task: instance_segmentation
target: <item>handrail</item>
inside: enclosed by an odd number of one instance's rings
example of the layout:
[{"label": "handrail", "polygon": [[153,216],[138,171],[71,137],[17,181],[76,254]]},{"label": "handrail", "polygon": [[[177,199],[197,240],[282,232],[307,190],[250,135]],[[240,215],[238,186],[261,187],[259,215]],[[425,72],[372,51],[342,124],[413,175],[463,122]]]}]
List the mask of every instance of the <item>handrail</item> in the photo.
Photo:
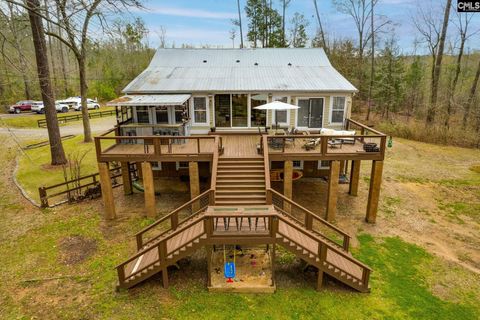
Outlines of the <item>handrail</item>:
[{"label": "handrail", "polygon": [[[320,243],[324,245],[329,249],[340,255],[345,258],[351,262],[356,264],[365,269],[372,271],[372,269],[355,258],[348,253],[337,248],[319,237],[314,233],[310,230],[304,229],[292,223],[284,217],[280,215],[277,215],[278,219],[283,221],[285,223],[301,232],[305,233],[306,234],[313,239]],[[309,249],[302,247],[303,248],[307,250]],[[341,270],[345,272],[347,271],[345,270]]]},{"label": "handrail", "polygon": [[142,234],[148,231],[157,225],[171,217],[174,214],[202,198],[202,197],[211,192],[211,189],[209,189],[189,201],[185,203],[168,214],[159,219],[150,225],[144,228],[135,234],[135,236]]},{"label": "handrail", "polygon": [[378,135],[386,136],[387,135],[377,130],[367,126],[359,122],[349,118],[346,118],[347,121],[367,130],[377,134]]},{"label": "handrail", "polygon": [[[263,150],[264,166],[265,183],[265,187],[267,191],[269,190],[271,186],[270,175],[270,163],[269,158],[268,141],[267,139],[263,137],[263,135],[262,134],[261,141],[262,145],[261,146]],[[267,199],[266,203],[268,204],[272,204],[272,200],[271,196],[272,195],[267,192]]]},{"label": "handrail", "polygon": [[215,136],[215,143],[213,156],[212,165],[212,171],[210,189],[212,193],[211,196],[210,203],[212,206],[215,202],[216,186],[217,175],[219,156],[220,140],[220,136]]},{"label": "handrail", "polygon": [[123,139],[139,140],[143,140],[148,139],[146,140],[159,139],[176,139],[174,140],[191,139],[193,140],[200,139],[215,140],[215,136],[210,135],[206,135],[184,136],[180,136],[160,135],[151,135],[147,136],[117,136],[111,137],[97,136],[97,138],[114,140],[114,139],[118,140]]},{"label": "handrail", "polygon": [[[344,250],[348,251],[349,244],[351,236],[347,233],[342,230],[319,216],[313,212],[307,209],[273,189],[270,188],[266,191],[274,194],[290,204],[298,208],[306,214],[305,223],[304,221],[303,226],[308,230],[312,230],[313,225],[310,217],[315,219],[324,225],[332,229],[343,236],[343,242],[342,246]],[[287,213],[291,217],[298,221],[300,221],[291,215],[292,214]],[[327,236],[323,235],[334,243],[335,241],[331,239]]]}]

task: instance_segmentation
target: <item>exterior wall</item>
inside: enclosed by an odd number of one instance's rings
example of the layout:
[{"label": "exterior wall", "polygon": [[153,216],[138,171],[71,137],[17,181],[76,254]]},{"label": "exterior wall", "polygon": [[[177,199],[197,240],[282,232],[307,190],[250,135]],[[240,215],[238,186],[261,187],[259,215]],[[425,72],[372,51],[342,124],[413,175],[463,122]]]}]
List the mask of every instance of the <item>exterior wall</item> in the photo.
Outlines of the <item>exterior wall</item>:
[{"label": "exterior wall", "polygon": [[[303,176],[306,177],[323,177],[328,176],[329,170],[328,168],[323,169],[325,168],[318,169],[318,161],[303,161],[303,169],[298,169],[294,167],[294,170],[302,170],[303,172]],[[272,161],[271,164],[271,169],[283,169],[284,162],[280,161]]]}]

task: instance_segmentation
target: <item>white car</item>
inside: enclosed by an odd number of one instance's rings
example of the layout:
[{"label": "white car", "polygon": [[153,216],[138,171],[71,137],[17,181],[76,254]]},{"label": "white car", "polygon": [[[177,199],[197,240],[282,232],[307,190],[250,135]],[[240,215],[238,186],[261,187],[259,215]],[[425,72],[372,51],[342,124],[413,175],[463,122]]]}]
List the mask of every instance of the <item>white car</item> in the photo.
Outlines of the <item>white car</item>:
[{"label": "white car", "polygon": [[[32,103],[32,109],[31,107],[32,112],[35,112],[39,114],[43,114],[45,111],[43,102],[40,101]],[[69,111],[69,109],[67,105],[59,104],[60,103],[55,103],[55,107],[57,112],[60,112],[65,113]]]},{"label": "white car", "polygon": [[[81,97],[69,97],[69,98],[62,100],[56,102],[64,105],[67,105],[77,111],[79,111],[82,109],[81,104]],[[87,108],[90,109],[99,109],[100,105],[95,100],[91,99],[87,99]]]}]

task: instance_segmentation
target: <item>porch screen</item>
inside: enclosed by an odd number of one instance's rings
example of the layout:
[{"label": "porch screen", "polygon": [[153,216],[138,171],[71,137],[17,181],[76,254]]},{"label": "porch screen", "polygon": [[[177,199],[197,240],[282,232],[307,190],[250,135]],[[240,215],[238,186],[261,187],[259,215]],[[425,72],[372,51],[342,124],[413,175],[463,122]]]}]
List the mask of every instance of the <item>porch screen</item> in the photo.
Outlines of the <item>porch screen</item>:
[{"label": "porch screen", "polygon": [[155,109],[156,123],[159,124],[167,124],[169,123],[168,118],[168,110],[166,106],[157,106]]}]

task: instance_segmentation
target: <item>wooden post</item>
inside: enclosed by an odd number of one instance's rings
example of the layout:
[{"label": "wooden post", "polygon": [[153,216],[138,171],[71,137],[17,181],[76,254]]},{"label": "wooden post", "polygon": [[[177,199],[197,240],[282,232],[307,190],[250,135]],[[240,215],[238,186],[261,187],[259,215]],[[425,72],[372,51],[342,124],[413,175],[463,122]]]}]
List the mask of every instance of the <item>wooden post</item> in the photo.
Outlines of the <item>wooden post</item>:
[{"label": "wooden post", "polygon": [[324,276],[323,278],[324,272],[320,269],[318,269],[317,282],[317,286],[316,290],[319,291],[323,285],[323,280]]},{"label": "wooden post", "polygon": [[[199,173],[198,162],[189,162],[189,169],[190,187],[191,199],[192,199],[200,195],[200,190]],[[192,212],[196,212],[200,209],[200,205],[199,201],[194,202],[196,203],[192,203]]]},{"label": "wooden post", "polygon": [[41,204],[41,208],[46,208],[50,205],[48,203],[47,194],[46,190],[44,186],[42,186],[38,188],[39,192],[39,195]]},{"label": "wooden post", "polygon": [[359,181],[360,173],[360,169],[361,161],[359,160],[352,160],[351,170],[350,175],[349,194],[353,196],[357,196],[358,192]]},{"label": "wooden post", "polygon": [[[293,169],[293,161],[291,160],[286,160],[288,161],[284,161],[284,188],[283,192],[285,197],[289,199],[292,199]],[[290,213],[291,211],[291,206],[289,203],[285,202],[283,204],[283,208],[286,212]]]},{"label": "wooden post", "polygon": [[147,217],[155,217],[156,215],[155,195],[153,175],[152,166],[150,162],[142,162],[142,171],[144,191],[145,203],[145,212]]},{"label": "wooden post", "polygon": [[338,187],[339,177],[340,161],[336,160],[330,161],[330,167],[328,181],[327,205],[326,212],[326,219],[330,222],[334,221],[336,217]]},{"label": "wooden post", "polygon": [[133,193],[132,186],[132,181],[130,171],[129,169],[130,167],[128,162],[121,162],[121,167],[123,186],[125,196]]},{"label": "wooden post", "polygon": [[211,282],[212,264],[212,251],[213,249],[211,245],[207,245],[206,247],[207,253],[207,270],[208,274],[207,279],[207,286],[209,287],[211,286]]},{"label": "wooden post", "polygon": [[276,250],[276,244],[274,243],[272,244],[271,259],[271,265],[272,281],[272,285],[275,285],[275,268]]},{"label": "wooden post", "polygon": [[101,189],[102,197],[104,205],[105,214],[105,218],[110,220],[116,218],[115,206],[114,202],[112,185],[109,168],[108,162],[99,162],[98,164]]},{"label": "wooden post", "polygon": [[368,199],[366,216],[365,220],[369,223],[376,223],[376,218],[378,207],[380,191],[382,177],[383,167],[383,161],[372,161],[372,167],[370,181],[369,194]]}]

